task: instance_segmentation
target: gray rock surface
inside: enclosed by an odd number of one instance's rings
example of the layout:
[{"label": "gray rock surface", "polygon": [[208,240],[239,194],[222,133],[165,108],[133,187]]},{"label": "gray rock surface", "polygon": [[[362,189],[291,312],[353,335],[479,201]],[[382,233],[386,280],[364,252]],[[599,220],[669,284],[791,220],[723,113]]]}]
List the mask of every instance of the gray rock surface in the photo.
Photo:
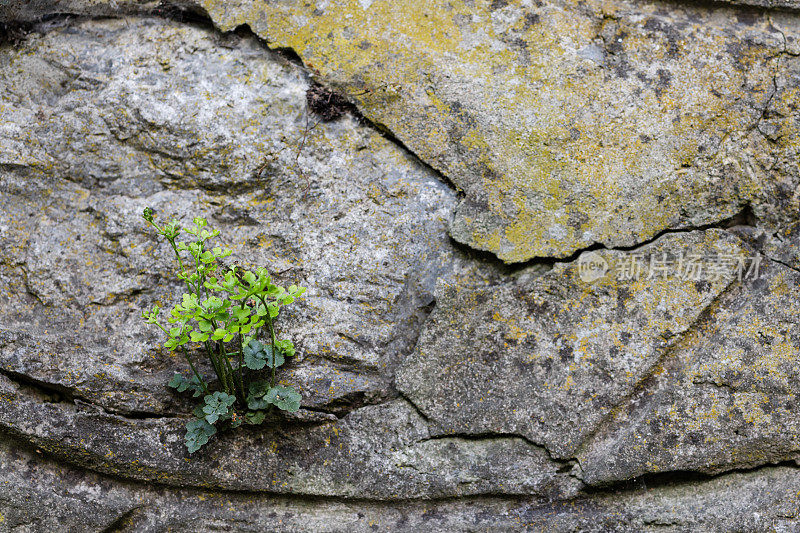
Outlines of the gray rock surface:
[{"label": "gray rock surface", "polygon": [[796,218],[796,153],[795,88],[797,84],[796,17],[736,9],[695,7],[689,1],[670,9],[658,3],[553,1],[539,4],[520,2],[431,2],[421,11],[415,2],[306,3],[300,1],[260,4],[245,0],[230,2],[205,1],[201,3],[221,29],[230,29],[244,23],[276,46],[290,47],[322,76],[353,94],[368,117],[383,125],[464,192],[450,229],[456,241],[490,252],[510,263],[538,257],[566,257],[596,242],[611,247],[636,245],[667,229],[696,227],[719,222],[750,204],[764,225],[773,229]]},{"label": "gray rock surface", "polygon": [[799,396],[797,347],[800,343],[800,329],[796,319],[799,311],[796,288],[800,282],[800,273],[772,261],[763,265],[761,278],[737,285],[723,295],[691,332],[672,348],[663,364],[663,370],[642,389],[622,403],[612,419],[580,456],[585,480],[594,483],[635,477],[645,472],[684,471],[716,472],[736,468],[745,469],[800,457],[800,426],[796,415]]},{"label": "gray rock surface", "polygon": [[643,279],[620,280],[617,275],[635,255],[644,264],[648,258],[683,252],[685,256],[711,257],[720,254],[747,254],[740,241],[722,230],[668,235],[635,252],[605,252],[597,255],[610,266],[607,275],[590,284],[580,279],[579,262],[560,265],[540,277],[521,275],[515,281],[486,288],[466,289],[443,283],[437,294],[437,305],[420,338],[416,351],[398,369],[398,386],[436,425],[442,433],[495,433],[520,434],[547,447],[555,457],[568,458],[597,430],[599,424],[656,369],[675,345],[736,280],[725,275],[711,281],[690,282],[673,275]]},{"label": "gray rock surface", "polygon": [[73,533],[112,531],[160,532],[233,531],[251,532],[270,531],[366,532],[379,531],[415,532],[488,531],[702,531],[793,531],[796,527],[798,479],[795,468],[771,467],[756,472],[731,474],[722,478],[648,486],[644,481],[608,494],[550,503],[533,499],[505,500],[491,497],[437,501],[377,502],[330,499],[308,500],[277,496],[152,487],[112,478],[54,463],[35,450],[0,444],[0,531],[63,531]]},{"label": "gray rock surface", "polygon": [[[228,31],[246,24],[274,47],[293,49],[314,73],[351,94],[369,119],[384,126],[464,193],[451,225],[451,234],[458,241],[513,263],[540,257],[566,257],[589,245],[632,246],[667,229],[696,227],[721,221],[750,204],[771,231],[796,218],[796,125],[793,87],[797,85],[797,19],[783,9],[797,6],[780,3],[775,13],[719,5],[715,10],[688,2],[668,10],[655,3],[554,0],[540,5],[505,1],[452,3],[444,0],[428,3],[422,11],[416,2],[271,2],[199,0],[180,4],[206,12],[218,27]],[[115,2],[42,2],[37,13],[66,9],[98,15],[115,5],[124,12],[153,10],[149,3]],[[32,10],[14,2],[4,16],[25,17]]]},{"label": "gray rock surface", "polygon": [[[82,23],[75,31],[59,30],[26,42],[27,53],[6,54],[3,59],[4,129],[0,160],[4,166],[0,240],[4,250],[2,310],[4,349],[0,361],[4,369],[68,390],[70,394],[120,412],[175,413],[174,398],[163,386],[178,363],[156,347],[157,333],[139,318],[140,310],[156,301],[170,301],[178,291],[168,245],[154,241],[139,215],[148,204],[165,216],[206,216],[220,229],[239,260],[269,267],[281,280],[310,286],[306,304],[284,324],[304,354],[285,377],[301,384],[309,406],[342,411],[349,405],[386,399],[398,358],[413,347],[415,327],[425,316],[436,276],[453,262],[444,228],[456,196],[415,160],[351,117],[332,124],[320,124],[312,117],[303,152],[296,150],[305,134],[304,95],[308,85],[301,72],[274,57],[252,38],[221,37],[210,30],[150,20]],[[265,159],[268,167],[255,176]]]},{"label": "gray rock surface", "polygon": [[[574,1],[429,3],[366,1],[343,3],[93,0],[0,1],[0,276],[0,532],[5,531],[793,531],[798,529],[798,395],[800,387],[798,160],[800,22],[793,2],[662,3]],[[169,248],[148,233],[139,216],[145,205],[186,222],[198,214],[211,220],[241,262],[268,267],[282,284],[297,282],[310,290],[279,322],[282,333],[296,341],[298,355],[279,376],[303,393],[300,412],[217,437],[191,457],[181,441],[193,402],[165,386],[186,364],[159,347],[161,339],[138,315],[156,301],[168,305],[182,287],[174,281]],[[337,90],[353,101],[328,121],[306,100],[309,88]],[[759,275],[713,272],[708,260],[761,257]],[[685,268],[648,276],[664,257]],[[685,270],[694,258],[703,260],[703,272]],[[635,277],[628,268],[635,259],[644,267]]]}]

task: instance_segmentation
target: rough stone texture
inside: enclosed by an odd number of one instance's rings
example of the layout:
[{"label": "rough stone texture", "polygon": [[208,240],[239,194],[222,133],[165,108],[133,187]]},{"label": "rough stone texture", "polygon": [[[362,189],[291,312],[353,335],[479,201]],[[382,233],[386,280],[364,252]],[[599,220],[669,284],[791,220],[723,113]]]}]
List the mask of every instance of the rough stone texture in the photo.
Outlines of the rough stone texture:
[{"label": "rough stone texture", "polygon": [[0,445],[0,531],[60,531],[79,533],[109,531],[163,532],[230,531],[254,532],[269,531],[361,532],[543,531],[565,532],[572,531],[768,531],[787,532],[796,530],[798,506],[796,495],[800,488],[795,468],[777,467],[689,483],[668,483],[649,487],[641,482],[618,492],[562,502],[543,503],[536,500],[484,498],[443,501],[373,502],[324,499],[313,501],[281,497],[167,488],[152,488],[129,482],[125,482],[50,462],[36,451]]},{"label": "rough stone texture", "polygon": [[[428,2],[422,10],[416,1],[276,2],[203,0],[198,3],[223,31],[247,25],[272,46],[293,49],[314,73],[350,93],[370,119],[382,125],[465,192],[450,228],[455,239],[514,263],[536,257],[565,257],[588,245],[631,246],[666,229],[699,226],[725,219],[749,204],[772,230],[797,216],[795,88],[798,82],[797,21],[792,14],[681,5],[668,10],[658,3],[557,0],[540,5],[527,2]],[[101,14],[107,2],[67,2],[54,8]],[[125,10],[147,9],[149,3],[121,2]],[[7,18],[28,8],[6,7]]]},{"label": "rough stone texture", "polygon": [[[291,149],[304,133],[303,104],[307,82],[289,65],[279,63],[252,38],[218,37],[212,30],[151,20],[86,22],[27,41],[26,51],[6,55],[3,223],[3,338],[2,365],[3,426],[14,435],[64,459],[113,475],[177,485],[211,486],[229,489],[388,499],[493,493],[567,495],[581,485],[543,450],[519,438],[430,440],[424,420],[402,400],[335,418],[363,405],[393,398],[393,367],[413,346],[438,273],[456,269],[459,262],[447,248],[445,220],[455,195],[409,156],[351,118],[332,124],[312,124],[304,154]],[[137,311],[179,289],[175,282],[154,292],[151,288],[169,280],[169,250],[146,235],[137,215],[145,204],[165,213],[203,213],[223,228],[237,254],[311,287],[304,304],[288,321],[288,332],[303,353],[282,377],[300,386],[304,407],[299,426],[216,439],[218,449],[188,463],[181,437],[189,407],[163,385],[182,363],[153,348],[158,338],[140,319]],[[250,173],[264,155],[274,156],[263,174]],[[297,174],[290,170],[297,160],[302,167]]]},{"label": "rough stone texture", "polygon": [[245,23],[275,46],[290,47],[321,75],[354,94],[367,116],[389,128],[400,139],[466,193],[455,214],[451,232],[458,241],[495,254],[508,263],[539,257],[565,257],[593,243],[615,246],[633,246],[667,228],[700,226],[731,216],[749,203],[765,224],[774,226],[796,216],[796,108],[797,60],[790,52],[797,29],[795,18],[772,18],[765,14],[684,7],[666,10],[659,4],[615,2],[549,2],[542,5],[508,2],[433,2],[420,9],[417,2],[270,3],[204,1],[203,5],[223,30]]},{"label": "rough stone texture", "polygon": [[268,429],[244,430],[216,437],[200,454],[189,459],[183,441],[185,418],[130,420],[81,405],[42,404],[20,387],[0,375],[0,399],[4,407],[0,422],[7,432],[69,462],[121,477],[178,486],[191,486],[263,492],[355,497],[383,500],[482,494],[536,494],[558,499],[572,495],[582,484],[566,473],[541,449],[519,439],[499,437],[477,441],[455,438],[432,440],[422,418],[403,401],[363,408],[334,423],[292,426],[272,423]]},{"label": "rough stone texture", "polygon": [[[159,335],[139,318],[140,309],[181,290],[172,273],[171,249],[148,234],[139,213],[148,204],[164,215],[205,216],[222,230],[237,259],[267,266],[282,280],[310,286],[307,302],[285,325],[303,354],[285,377],[301,384],[308,406],[341,411],[349,405],[385,399],[398,357],[411,350],[437,275],[451,263],[444,227],[455,200],[453,193],[412,158],[351,118],[329,125],[311,123],[304,153],[296,154],[305,130],[304,95],[307,84],[301,73],[271,56],[253,38],[219,37],[213,31],[152,20],[80,24],[75,30],[56,31],[26,43],[26,52],[3,56],[3,131],[0,161],[4,168],[0,244],[5,252],[0,293],[3,351],[0,360],[3,369],[70,390],[69,394],[120,412],[175,412],[174,398],[162,385],[181,361],[153,348]],[[257,177],[253,171],[267,158],[267,168]]]},{"label": "rough stone texture", "polygon": [[487,288],[463,289],[456,285],[439,287],[436,307],[421,336],[417,348],[398,371],[398,387],[445,433],[497,433],[520,434],[547,447],[556,457],[569,458],[623,398],[627,397],[644,378],[650,375],[676,343],[720,297],[736,279],[727,277],[694,283],[672,276],[643,280],[619,280],[611,273],[634,253],[647,257],[680,252],[705,256],[746,253],[736,238],[720,230],[666,236],[636,252],[606,252],[598,255],[609,263],[610,274],[590,284],[580,280],[577,263],[561,264],[545,275],[531,279],[524,274],[512,282]]},{"label": "rough stone texture", "polygon": [[[643,531],[793,531],[798,529],[800,333],[796,324],[800,259],[797,86],[800,81],[800,23],[794,2],[675,3],[611,1],[488,2],[259,2],[96,0],[0,1],[0,261],[0,531]],[[145,205],[186,220],[199,213],[220,229],[239,260],[269,267],[282,282],[306,284],[310,292],[279,322],[300,353],[280,376],[303,392],[301,412],[221,436],[190,457],[180,441],[192,403],[164,386],[183,361],[158,348],[159,336],[138,318],[141,308],[169,300],[181,288],[171,278],[170,250],[155,241],[137,217]],[[747,255],[764,254],[759,279],[585,276],[588,259],[615,269],[635,257]],[[328,112],[305,102],[311,86],[317,95],[338,91],[359,106]]]},{"label": "rough stone texture", "polygon": [[645,472],[676,471],[716,472],[733,468],[750,468],[800,456],[800,426],[797,415],[800,387],[797,348],[800,344],[800,328],[796,322],[800,307],[797,296],[800,273],[768,261],[762,268],[762,277],[736,286],[726,293],[690,334],[685,336],[670,352],[663,369],[644,389],[626,399],[610,422],[581,455],[585,481],[594,483],[635,477]]}]

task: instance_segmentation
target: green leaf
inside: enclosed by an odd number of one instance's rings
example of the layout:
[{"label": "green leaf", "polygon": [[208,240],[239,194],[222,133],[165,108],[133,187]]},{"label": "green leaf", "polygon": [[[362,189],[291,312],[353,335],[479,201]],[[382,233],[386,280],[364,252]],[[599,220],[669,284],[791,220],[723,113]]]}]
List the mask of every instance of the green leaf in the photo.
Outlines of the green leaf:
[{"label": "green leaf", "polygon": [[203,395],[203,389],[202,385],[196,376],[193,375],[188,381],[183,375],[176,373],[169,382],[167,386],[174,388],[179,392],[184,392],[187,390],[192,390],[194,398]]},{"label": "green leaf", "polygon": [[204,419],[198,419],[188,422],[186,425],[187,432],[185,438],[186,445],[189,453],[193,453],[198,450],[207,443],[210,437],[214,435],[217,431],[215,427]]},{"label": "green leaf", "polygon": [[[245,365],[253,370],[260,370],[267,366],[276,368],[284,364],[285,360],[280,350],[274,350],[271,346],[265,345],[255,339],[252,340],[244,347],[243,352]],[[245,331],[244,327],[241,331]]]},{"label": "green leaf", "polygon": [[279,307],[276,303],[272,302],[268,304],[268,306],[270,318],[274,318],[278,316],[279,312]]},{"label": "green leaf", "polygon": [[198,296],[195,294],[184,293],[182,299],[182,306],[186,309],[195,309],[198,305]]},{"label": "green leaf", "polygon": [[157,318],[160,312],[160,308],[156,303],[150,311],[144,310],[141,315],[147,322],[152,324],[157,322]]},{"label": "green leaf", "polygon": [[261,380],[250,383],[249,388],[249,392],[251,396],[257,397],[261,397],[265,395],[270,389],[270,385],[268,381]]},{"label": "green leaf", "polygon": [[293,343],[289,339],[285,340],[276,340],[275,346],[285,355],[289,357],[294,356],[296,352]]},{"label": "green leaf", "polygon": [[219,258],[224,258],[230,256],[233,252],[229,249],[223,249],[220,247],[214,247],[213,250],[214,255]]},{"label": "green leaf", "polygon": [[216,296],[211,296],[202,302],[202,306],[208,311],[216,311],[224,306],[224,301]]},{"label": "green leaf", "polygon": [[258,410],[256,411],[248,411],[245,415],[245,422],[252,425],[259,425],[264,421],[266,414],[264,411]]},{"label": "green leaf", "polygon": [[210,290],[215,290],[220,291],[225,289],[212,278],[211,279],[204,282],[204,287]]},{"label": "green leaf", "polygon": [[267,362],[263,351],[243,350],[244,359],[244,365],[253,370],[261,370],[266,366]]},{"label": "green leaf", "polygon": [[284,364],[285,360],[282,354],[279,349],[274,349],[270,346],[265,346],[264,349],[265,357],[267,364],[271,369],[273,367],[277,368]]},{"label": "green leaf", "polygon": [[248,408],[252,410],[265,409],[271,404],[267,400],[263,398],[269,391],[271,387],[269,382],[264,380],[260,380],[251,383],[249,387],[249,394],[247,399],[248,403]]},{"label": "green leaf", "polygon": [[203,342],[207,341],[209,337],[209,333],[200,333],[196,331],[192,331],[190,335],[191,337],[192,342]]},{"label": "green leaf", "polygon": [[234,271],[230,270],[225,274],[223,283],[222,284],[225,289],[229,291],[233,291],[237,284],[237,280]]},{"label": "green leaf", "polygon": [[258,352],[263,351],[263,344],[259,341],[255,339],[245,337],[246,343],[243,349],[245,356],[250,352]]},{"label": "green leaf", "polygon": [[294,388],[290,387],[277,386],[270,389],[263,399],[267,400],[270,403],[276,405],[279,409],[291,412],[295,412],[299,410],[302,397]]},{"label": "green leaf", "polygon": [[231,314],[237,319],[235,320],[242,322],[249,318],[252,310],[246,306],[237,306],[230,307]]},{"label": "green leaf", "polygon": [[205,414],[205,420],[211,424],[215,423],[219,419],[229,415],[229,410],[235,401],[236,397],[223,392],[217,391],[210,395],[205,395],[204,400],[205,404],[202,409]]},{"label": "green leaf", "polygon": [[270,406],[270,402],[264,398],[248,397],[248,409],[254,410],[265,409]]},{"label": "green leaf", "polygon": [[217,329],[216,329],[211,337],[212,340],[217,340],[222,339],[228,335],[228,333],[225,329],[219,328]]}]

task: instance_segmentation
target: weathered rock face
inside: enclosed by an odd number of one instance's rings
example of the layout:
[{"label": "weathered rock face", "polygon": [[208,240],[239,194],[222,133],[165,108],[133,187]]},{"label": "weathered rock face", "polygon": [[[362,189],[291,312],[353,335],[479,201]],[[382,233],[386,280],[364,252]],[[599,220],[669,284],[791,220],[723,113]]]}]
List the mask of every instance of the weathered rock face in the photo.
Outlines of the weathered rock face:
[{"label": "weathered rock face", "polygon": [[795,216],[785,210],[796,188],[795,93],[798,63],[786,36],[797,32],[795,20],[687,8],[666,10],[662,5],[619,2],[552,2],[539,6],[510,2],[433,2],[418,10],[416,2],[269,3],[203,1],[212,18],[226,29],[245,23],[277,46],[290,46],[325,76],[354,94],[369,117],[389,127],[405,144],[451,179],[466,194],[456,211],[451,234],[459,241],[514,263],[541,256],[565,257],[588,245],[631,246],[665,229],[706,225],[734,214],[751,203],[764,223],[775,224]]},{"label": "weathered rock face", "polygon": [[[0,2],[0,127],[0,531],[264,531],[693,530],[795,530],[797,521],[800,377],[798,164],[800,20],[795,3],[729,2],[737,6],[624,2],[333,2],[97,1]],[[192,404],[165,385],[186,364],[159,347],[161,339],[138,315],[156,301],[168,306],[181,291],[172,274],[171,251],[148,232],[139,216],[145,205],[185,221],[201,215],[219,229],[238,261],[268,267],[282,283],[302,283],[310,291],[278,324],[299,349],[280,377],[302,391],[299,413],[218,437],[190,457],[181,441]]]},{"label": "weathered rock face", "polygon": [[[4,140],[3,249],[7,251],[3,313],[5,349],[2,358],[4,369],[72,389],[74,395],[118,411],[163,412],[174,399],[161,385],[177,363],[155,349],[157,334],[139,318],[140,309],[177,293],[169,247],[149,236],[139,214],[149,204],[164,216],[205,216],[219,226],[239,259],[268,266],[288,281],[300,279],[312,289],[306,305],[288,324],[289,333],[302,345],[308,361],[294,367],[290,379],[302,381],[310,406],[335,406],[344,397],[369,402],[386,395],[398,357],[413,348],[413,333],[432,297],[433,281],[451,262],[444,227],[455,200],[451,191],[406,154],[352,119],[315,127],[307,136],[305,153],[297,149],[304,135],[304,94],[308,84],[297,70],[275,61],[254,39],[220,38],[209,31],[151,20],[140,22],[118,21],[80,26],[77,32],[57,31],[27,43],[28,54],[5,55]],[[34,332],[27,326],[32,315],[38,323]],[[257,175],[253,171],[267,161],[267,167]]]},{"label": "weathered rock face", "polygon": [[[398,387],[446,433],[517,433],[544,445],[557,457],[569,458],[606,417],[646,376],[650,375],[676,343],[722,295],[735,279],[727,276],[691,284],[675,276],[656,277],[645,283],[640,279],[620,280],[610,274],[589,285],[580,279],[578,264],[560,265],[541,277],[520,276],[518,280],[491,288],[464,289],[454,286],[441,288],[435,309],[412,357],[407,358],[398,373]],[[736,238],[719,230],[667,236],[636,253],[650,258],[677,251],[708,257],[719,254],[739,255],[745,252]],[[613,268],[624,265],[635,253],[609,252],[598,256]]]}]

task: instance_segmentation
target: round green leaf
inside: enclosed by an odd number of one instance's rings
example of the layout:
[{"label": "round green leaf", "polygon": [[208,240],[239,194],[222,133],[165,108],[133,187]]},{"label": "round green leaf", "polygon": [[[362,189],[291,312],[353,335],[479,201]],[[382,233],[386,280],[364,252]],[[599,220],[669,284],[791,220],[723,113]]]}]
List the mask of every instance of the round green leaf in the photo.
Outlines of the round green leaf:
[{"label": "round green leaf", "polygon": [[270,389],[264,398],[270,403],[285,411],[294,412],[298,411],[300,407],[300,403],[302,398],[300,394],[296,392],[294,388],[279,386]]}]

